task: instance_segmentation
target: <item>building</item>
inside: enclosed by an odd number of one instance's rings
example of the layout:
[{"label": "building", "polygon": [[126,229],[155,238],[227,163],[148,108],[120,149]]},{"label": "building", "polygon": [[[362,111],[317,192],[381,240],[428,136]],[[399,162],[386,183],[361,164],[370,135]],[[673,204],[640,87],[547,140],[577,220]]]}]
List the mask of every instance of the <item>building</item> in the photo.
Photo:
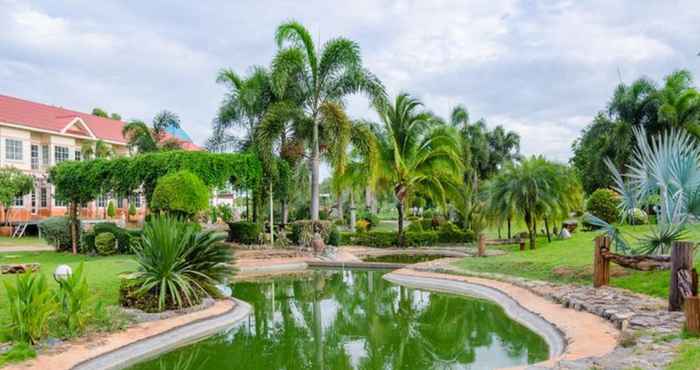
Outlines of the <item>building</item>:
[{"label": "building", "polygon": [[[80,149],[101,140],[110,146],[116,155],[129,155],[129,149],[122,133],[124,122],[7,96],[0,94],[0,167],[9,166],[21,169],[35,178],[35,190],[30,195],[16,199],[8,218],[12,223],[25,223],[51,216],[65,215],[67,211],[66,205],[53,198],[54,189],[47,181],[49,168],[63,161],[84,159]],[[106,217],[106,209],[110,200],[114,201],[119,219],[126,216],[130,202],[134,203],[140,216],[145,210],[144,198],[139,193],[129,195],[104,194],[80,210],[83,219],[100,219]],[[201,150],[198,146],[190,142],[181,141],[184,150]],[[2,214],[0,212],[0,221],[4,222]]]}]

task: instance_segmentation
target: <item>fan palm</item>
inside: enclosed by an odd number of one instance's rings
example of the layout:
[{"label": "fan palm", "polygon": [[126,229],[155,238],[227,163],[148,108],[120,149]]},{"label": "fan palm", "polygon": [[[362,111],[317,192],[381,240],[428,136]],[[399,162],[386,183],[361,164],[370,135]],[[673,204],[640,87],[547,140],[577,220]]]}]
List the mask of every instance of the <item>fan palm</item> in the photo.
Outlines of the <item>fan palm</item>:
[{"label": "fan palm", "polygon": [[[342,147],[349,142],[350,124],[343,107],[343,98],[353,93],[364,92],[374,101],[380,101],[384,99],[385,94],[383,85],[373,74],[363,67],[358,43],[344,38],[334,38],[325,43],[319,52],[307,29],[295,20],[279,25],[275,37],[279,50],[272,62],[272,82],[277,94],[289,96],[285,89],[294,88],[294,100],[302,103],[296,107],[307,126],[304,138],[311,150],[311,219],[319,220],[321,142],[323,138],[332,139],[332,143],[324,142],[324,147],[331,144]],[[342,167],[344,150],[337,150],[336,164]],[[330,133],[340,133],[340,135],[330,135]]]},{"label": "fan palm", "polygon": [[166,110],[163,110],[155,116],[150,127],[142,121],[138,120],[132,120],[123,127],[122,134],[127,140],[129,147],[140,153],[152,152],[162,150],[171,150],[180,148],[179,142],[174,138],[166,138],[166,128],[180,128],[180,119],[176,114]]},{"label": "fan palm", "polygon": [[447,195],[454,192],[459,183],[458,174],[463,168],[459,145],[453,129],[442,124],[429,112],[421,110],[422,103],[404,93],[398,95],[393,104],[387,103],[381,106],[378,110],[386,137],[383,139],[384,159],[383,173],[390,178],[396,200],[399,217],[398,223],[399,241],[403,242],[404,208],[409,198],[418,192],[427,195],[439,204],[446,204]]}]

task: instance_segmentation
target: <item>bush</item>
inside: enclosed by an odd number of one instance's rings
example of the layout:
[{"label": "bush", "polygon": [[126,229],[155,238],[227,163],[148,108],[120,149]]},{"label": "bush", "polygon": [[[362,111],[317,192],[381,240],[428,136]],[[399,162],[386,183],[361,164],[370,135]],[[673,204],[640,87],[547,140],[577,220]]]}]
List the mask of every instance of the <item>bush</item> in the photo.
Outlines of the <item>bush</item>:
[{"label": "bush", "polygon": [[103,233],[110,233],[115,237],[117,252],[123,254],[128,254],[132,252],[131,247],[139,241],[141,236],[141,230],[130,230],[122,228],[111,222],[102,222],[94,225],[91,231],[85,232],[81,236],[81,251],[85,253],[98,252],[95,243],[96,236]]},{"label": "bush", "polygon": [[361,220],[357,220],[355,224],[355,228],[357,232],[365,232],[369,230],[369,225],[370,225],[368,221],[364,219],[359,219]]},{"label": "bush", "polygon": [[413,221],[415,222],[411,222],[406,228],[405,231],[408,232],[420,232],[424,231],[423,228],[423,227],[420,221]]},{"label": "bush", "polygon": [[[56,296],[59,304],[61,314],[60,319],[66,331],[68,336],[74,336],[80,333],[84,330],[88,316],[85,312],[90,293],[88,287],[87,282],[83,275],[84,265],[81,261],[79,266],[75,270],[68,278],[59,282],[59,288]],[[109,233],[104,233],[97,236],[99,237]],[[113,236],[112,234],[112,242],[114,242]]]},{"label": "bush", "polygon": [[461,230],[455,225],[451,223],[444,223],[440,228],[438,232],[438,239],[440,243],[466,243],[471,242],[475,240],[475,235],[473,231],[469,230]]},{"label": "bush", "polygon": [[368,212],[364,212],[362,213],[361,218],[368,222],[368,230],[370,230],[378,226],[380,221],[378,216],[375,214]]},{"label": "bush", "polygon": [[434,231],[426,231],[422,232],[408,232],[404,233],[404,240],[405,246],[409,247],[413,247],[432,246],[438,243],[439,239],[439,233]]},{"label": "bush", "polygon": [[116,210],[115,205],[113,200],[110,200],[108,203],[107,212],[107,216],[110,218],[114,218],[116,215]]},{"label": "bush", "polygon": [[9,331],[11,338],[15,341],[36,344],[46,335],[50,318],[57,308],[52,293],[48,289],[45,275],[31,273],[17,274],[14,286],[9,280],[3,281],[7,294],[7,303],[3,305],[7,308],[9,319]]},{"label": "bush", "polygon": [[[70,219],[67,217],[58,216],[60,217],[50,217],[40,222],[38,226],[42,236],[48,243],[56,247],[56,249],[61,251],[70,249],[72,246],[70,227]],[[80,233],[80,226],[78,230]]]},{"label": "bush", "polygon": [[329,218],[329,212],[325,210],[319,210],[319,219],[322,220],[328,220]]},{"label": "bush", "polygon": [[232,250],[223,242],[225,235],[211,231],[199,231],[194,225],[185,223],[170,217],[158,217],[152,219],[144,228],[142,239],[134,248],[138,267],[132,278],[139,286],[138,292],[158,297],[158,310],[166,309],[168,302],[179,308],[196,304],[205,294],[218,295],[216,285],[224,282],[234,273]]},{"label": "bush", "polygon": [[208,208],[209,197],[210,191],[201,179],[189,171],[179,171],[161,177],[158,181],[152,196],[151,207],[155,212],[164,212],[173,216],[191,219],[198,213]]},{"label": "bush", "polygon": [[[150,313],[159,312],[158,296],[149,293],[141,291],[141,286],[138,281],[127,279],[122,279],[120,284],[119,293],[119,302],[122,307],[135,308]],[[166,306],[167,309],[176,308],[168,298]]]},{"label": "bush", "polygon": [[350,236],[350,243],[353,245],[357,245],[380,248],[398,246],[398,235],[396,232],[388,231],[373,231],[369,232],[357,233]]},{"label": "bush", "polygon": [[618,206],[620,203],[619,195],[615,192],[609,189],[601,188],[593,192],[587,202],[586,209],[588,212],[608,223],[613,223],[619,220]]},{"label": "bush", "polygon": [[629,224],[634,225],[642,225],[648,223],[649,218],[646,212],[639,208],[635,208],[628,211],[626,220]]},{"label": "bush", "polygon": [[137,212],[137,210],[134,204],[135,203],[130,203],[129,206],[128,210],[128,214],[131,218],[132,217],[136,216]]},{"label": "bush", "polygon": [[228,239],[230,241],[248,245],[253,244],[257,244],[259,236],[262,232],[260,225],[251,222],[243,221],[239,222],[228,223],[229,228],[229,232]]},{"label": "bush", "polygon": [[96,250],[99,255],[103,256],[114,255],[117,251],[117,241],[113,233],[107,232],[103,232],[96,235],[94,241]]},{"label": "bush", "polygon": [[309,220],[300,220],[292,223],[291,241],[296,245],[301,245],[308,246],[313,239],[314,234],[318,232],[323,240],[328,244],[332,225],[330,221],[321,220],[316,222]]},{"label": "bush", "polygon": [[[233,211],[232,207],[228,204],[221,204],[216,207],[216,213],[219,218],[221,218],[222,221],[226,223],[233,221]],[[217,221],[215,217],[213,221],[213,223]]]},{"label": "bush", "polygon": [[328,239],[328,244],[330,245],[337,246],[341,245],[341,238],[340,233],[337,227],[332,227]]},{"label": "bush", "polygon": [[2,367],[6,364],[11,363],[18,363],[26,360],[32,358],[36,358],[36,350],[30,344],[19,342],[14,344],[9,350],[1,354],[0,355],[0,367]]}]

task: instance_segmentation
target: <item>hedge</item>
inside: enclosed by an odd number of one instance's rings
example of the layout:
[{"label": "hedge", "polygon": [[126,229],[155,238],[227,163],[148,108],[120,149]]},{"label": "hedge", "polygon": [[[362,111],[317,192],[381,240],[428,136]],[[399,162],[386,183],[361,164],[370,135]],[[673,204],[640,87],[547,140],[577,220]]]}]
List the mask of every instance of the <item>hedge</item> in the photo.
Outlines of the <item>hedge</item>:
[{"label": "hedge", "polygon": [[[50,217],[40,222],[38,226],[42,236],[48,243],[56,247],[57,250],[61,251],[70,249],[72,245],[71,239],[70,224],[69,218],[61,216],[56,217]],[[80,226],[77,230],[80,231]]]},{"label": "hedge", "polygon": [[97,252],[95,241],[96,236],[103,233],[112,233],[117,241],[117,252],[121,254],[128,254],[132,253],[131,246],[140,239],[142,231],[140,230],[131,230],[122,228],[111,222],[102,222],[94,225],[92,229],[88,232],[83,232],[80,239],[80,249],[82,253],[90,253]]},{"label": "hedge", "polygon": [[309,243],[313,238],[313,233],[318,232],[326,244],[328,244],[330,235],[332,230],[335,226],[330,221],[324,220],[316,221],[316,222],[309,220],[301,220],[291,223],[291,231],[290,240],[296,245],[301,245]]},{"label": "hedge", "polygon": [[259,224],[250,222],[243,221],[237,222],[228,223],[229,228],[229,232],[228,241],[235,242],[243,244],[254,244],[258,243],[258,238],[262,231]]},{"label": "hedge", "polygon": [[[452,230],[450,231],[406,231],[404,235],[405,237],[405,246],[409,247],[430,246],[438,245],[440,243],[464,243],[474,241],[474,233],[470,230]],[[341,245],[358,245],[381,248],[398,246],[398,233],[390,231],[370,231],[372,232],[350,233],[340,233],[340,241]]]}]

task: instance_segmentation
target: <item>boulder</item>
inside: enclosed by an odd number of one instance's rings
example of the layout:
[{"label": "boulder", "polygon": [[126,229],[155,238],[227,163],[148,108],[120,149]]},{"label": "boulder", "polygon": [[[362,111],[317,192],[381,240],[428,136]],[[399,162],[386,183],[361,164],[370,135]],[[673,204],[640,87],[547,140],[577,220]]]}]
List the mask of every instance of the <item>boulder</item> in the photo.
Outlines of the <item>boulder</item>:
[{"label": "boulder", "polygon": [[26,264],[8,264],[0,265],[0,274],[13,274],[29,272],[37,272],[40,268],[40,263],[28,263]]}]

